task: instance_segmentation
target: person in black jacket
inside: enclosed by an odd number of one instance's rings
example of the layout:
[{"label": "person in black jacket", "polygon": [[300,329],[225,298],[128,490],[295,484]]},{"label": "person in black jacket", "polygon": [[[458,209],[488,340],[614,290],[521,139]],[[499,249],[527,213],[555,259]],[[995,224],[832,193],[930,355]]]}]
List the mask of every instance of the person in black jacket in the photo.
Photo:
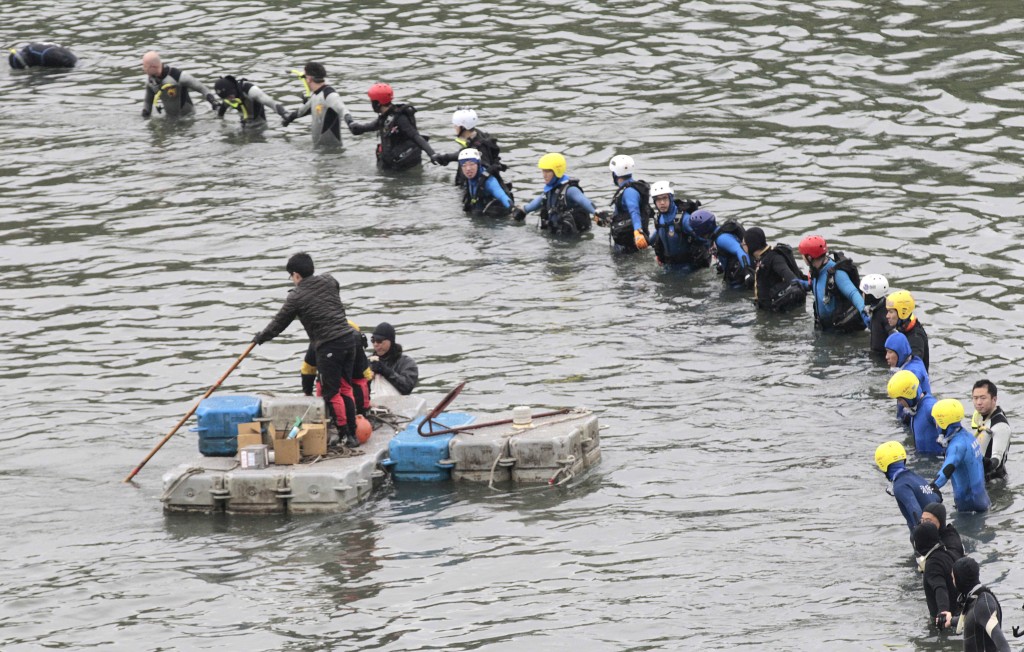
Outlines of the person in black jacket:
[{"label": "person in black jacket", "polygon": [[414,360],[403,352],[402,346],[395,341],[396,333],[394,327],[386,322],[382,322],[375,329],[371,337],[371,342],[376,356],[371,359],[371,369],[374,374],[378,374],[393,385],[402,395],[409,395],[418,382],[418,367]]},{"label": "person in black jacket", "polygon": [[931,522],[922,522],[912,531],[915,548],[921,557],[918,562],[923,571],[923,584],[931,622],[939,626],[940,613],[948,612],[954,615],[958,613],[954,599],[956,594],[951,575],[953,566],[959,555],[949,550],[943,545],[937,528]]},{"label": "person in black jacket", "polygon": [[287,113],[283,104],[275,100],[253,83],[244,78],[239,80],[231,75],[227,75],[217,80],[214,85],[215,92],[222,100],[218,113],[218,117],[223,117],[229,108],[235,109],[239,113],[243,129],[253,128],[265,125],[266,121],[265,107],[269,107],[279,114],[282,118],[286,117]]},{"label": "person in black jacket", "polygon": [[963,631],[965,652],[1010,652],[1010,646],[1001,629],[1002,614],[1000,604],[989,588],[980,583],[980,571],[978,563],[970,557],[963,557],[955,562],[951,573],[958,599],[963,611],[962,615],[956,618],[948,611],[940,614],[941,626],[945,627],[956,626],[958,632]]},{"label": "person in black jacket", "polygon": [[372,131],[378,131],[380,140],[376,152],[378,167],[389,170],[405,170],[421,164],[421,150],[426,153],[433,164],[441,164],[440,158],[418,131],[414,115],[417,109],[410,105],[393,103],[394,95],[390,85],[382,83],[372,85],[368,92],[373,110],[379,115],[376,120],[364,123],[356,123],[348,113],[344,119],[352,134],[357,135]]},{"label": "person in black jacket", "polygon": [[870,334],[870,340],[869,347],[872,352],[884,358],[886,352],[885,345],[886,339],[892,331],[887,320],[886,296],[889,286],[887,279],[879,274],[868,274],[862,278],[859,287],[864,299],[865,308],[870,316],[869,328]]},{"label": "person in black jacket", "polygon": [[792,252],[792,248],[787,245],[779,244],[774,247],[768,247],[763,229],[757,227],[752,227],[745,230],[743,240],[743,248],[752,258],[755,264],[754,289],[754,302],[757,308],[774,312],[784,312],[804,304],[809,284],[804,273],[798,267]]},{"label": "person in black jacket", "polygon": [[307,253],[297,253],[287,260],[286,270],[295,287],[290,291],[282,307],[266,327],[255,335],[252,341],[258,345],[274,338],[286,329],[297,316],[303,325],[315,350],[316,367],[320,376],[328,423],[328,441],[340,435],[344,444],[352,449],[359,445],[355,435],[355,418],[356,410],[352,382],[355,371],[356,348],[359,341],[357,334],[347,320],[344,306],[340,300],[340,284],[330,274],[314,275],[314,262]]},{"label": "person in black jacket", "polygon": [[70,49],[53,43],[39,42],[31,42],[19,49],[10,48],[9,65],[14,69],[25,69],[34,67],[57,68],[73,68],[77,62],[77,58]]},{"label": "person in black jacket", "polygon": [[940,502],[933,502],[928,504],[922,509],[921,522],[931,522],[939,531],[941,541],[946,548],[958,556],[962,556],[966,554],[960,534],[954,525],[947,523],[947,511],[945,505]]}]

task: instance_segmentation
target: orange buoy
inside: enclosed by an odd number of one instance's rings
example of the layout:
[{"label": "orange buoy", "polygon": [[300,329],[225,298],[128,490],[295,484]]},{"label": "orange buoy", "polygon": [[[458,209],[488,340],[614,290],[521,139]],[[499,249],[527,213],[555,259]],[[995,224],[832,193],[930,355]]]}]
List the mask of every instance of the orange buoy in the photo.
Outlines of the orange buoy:
[{"label": "orange buoy", "polygon": [[360,444],[366,443],[370,438],[372,434],[372,426],[368,420],[362,415],[356,415],[356,438]]}]

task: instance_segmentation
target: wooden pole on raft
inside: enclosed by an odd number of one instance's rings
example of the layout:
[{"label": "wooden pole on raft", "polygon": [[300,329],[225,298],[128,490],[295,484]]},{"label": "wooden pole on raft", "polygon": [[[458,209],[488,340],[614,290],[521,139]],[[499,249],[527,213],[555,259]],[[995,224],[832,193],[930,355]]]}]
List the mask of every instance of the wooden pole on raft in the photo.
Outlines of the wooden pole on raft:
[{"label": "wooden pole on raft", "polygon": [[254,341],[235,361],[230,367],[206,392],[168,433],[157,444],[140,463],[124,478],[123,482],[130,482],[135,476],[148,462],[157,452],[180,428],[196,411],[201,401],[209,397],[237,367],[252,350],[257,345]]}]

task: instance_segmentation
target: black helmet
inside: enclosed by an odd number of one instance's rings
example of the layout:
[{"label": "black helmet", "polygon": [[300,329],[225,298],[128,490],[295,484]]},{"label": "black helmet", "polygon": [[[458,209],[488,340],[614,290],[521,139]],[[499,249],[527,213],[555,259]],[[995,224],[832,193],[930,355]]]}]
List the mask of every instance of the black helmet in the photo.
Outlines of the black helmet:
[{"label": "black helmet", "polygon": [[237,97],[239,95],[237,87],[237,80],[232,76],[228,75],[219,79],[215,82],[214,87],[216,94],[223,99],[233,96]]}]

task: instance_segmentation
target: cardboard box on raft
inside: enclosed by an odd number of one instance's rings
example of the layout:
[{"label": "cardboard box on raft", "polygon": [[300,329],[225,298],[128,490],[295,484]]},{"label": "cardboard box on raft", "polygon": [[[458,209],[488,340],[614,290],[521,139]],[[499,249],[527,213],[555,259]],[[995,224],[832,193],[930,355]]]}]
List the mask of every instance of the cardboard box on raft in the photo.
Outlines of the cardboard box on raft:
[{"label": "cardboard box on raft", "polygon": [[274,465],[293,465],[298,463],[302,457],[325,455],[327,451],[326,423],[311,423],[301,426],[298,435],[293,439],[287,438],[291,428],[279,431],[271,422],[268,426],[268,433],[273,443]]},{"label": "cardboard box on raft", "polygon": [[301,456],[305,457],[326,455],[327,451],[327,441],[326,424],[308,424],[301,427],[297,437],[300,443]]},{"label": "cardboard box on raft", "polygon": [[261,423],[257,422],[238,423],[237,430],[237,450],[241,451],[246,447],[264,444],[262,432]]}]

